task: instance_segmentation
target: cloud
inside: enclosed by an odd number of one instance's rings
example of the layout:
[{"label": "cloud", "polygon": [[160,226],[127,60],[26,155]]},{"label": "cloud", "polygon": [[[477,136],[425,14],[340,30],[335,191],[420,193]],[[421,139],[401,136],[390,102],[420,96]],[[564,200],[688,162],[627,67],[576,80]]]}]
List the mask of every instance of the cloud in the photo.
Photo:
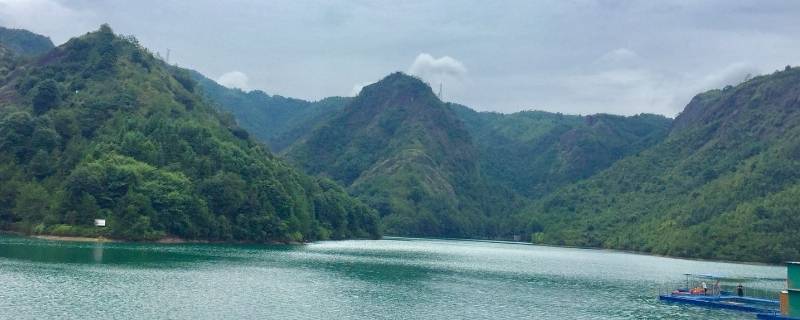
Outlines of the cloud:
[{"label": "cloud", "polygon": [[631,64],[637,62],[641,59],[638,54],[634,51],[630,49],[626,48],[618,48],[606,53],[599,58],[596,62],[597,64],[606,65],[620,65]]},{"label": "cloud", "polygon": [[439,58],[435,58],[431,55],[427,53],[420,53],[413,62],[408,71],[410,74],[419,76],[423,78],[448,76],[447,77],[461,78],[466,75],[467,70],[463,63],[449,56],[443,56]]},{"label": "cloud", "polygon": [[729,65],[718,71],[707,76],[701,80],[698,89],[705,90],[720,88],[729,85],[736,85],[744,81],[746,78],[755,76],[761,74],[761,70],[757,67],[751,64],[744,62],[736,62]]},{"label": "cloud", "polygon": [[231,71],[223,74],[215,81],[222,85],[229,88],[236,88],[244,90],[249,90],[249,77],[244,73],[240,71]]},{"label": "cloud", "polygon": [[357,96],[365,86],[370,84],[371,83],[362,82],[354,84],[350,93],[350,96]]},{"label": "cloud", "polygon": [[438,58],[436,58],[427,53],[420,53],[415,59],[409,68],[408,73],[419,77],[437,90],[441,85],[445,88],[443,92],[442,99],[447,100],[457,99],[463,96],[465,87],[467,69],[461,61],[446,55]]},{"label": "cloud", "polygon": [[90,21],[96,21],[94,14],[90,11],[70,8],[57,1],[51,0],[0,0],[0,26],[25,29],[52,37],[56,44],[65,41],[71,37],[79,35],[85,31],[95,29],[100,24]]}]

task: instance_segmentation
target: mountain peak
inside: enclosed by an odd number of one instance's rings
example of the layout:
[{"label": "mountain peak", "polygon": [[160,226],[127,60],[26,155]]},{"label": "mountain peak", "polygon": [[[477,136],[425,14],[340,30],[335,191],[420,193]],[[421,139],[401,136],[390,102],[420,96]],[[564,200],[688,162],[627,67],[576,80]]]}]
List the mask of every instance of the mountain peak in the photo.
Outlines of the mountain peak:
[{"label": "mountain peak", "polygon": [[427,96],[436,97],[431,88],[431,87],[419,78],[398,71],[388,75],[379,81],[363,88],[360,95],[371,95],[378,94],[383,95],[386,91],[402,92],[406,94],[411,94],[419,96]]},{"label": "mountain peak", "polygon": [[36,56],[44,53],[54,48],[52,41],[48,37],[28,31],[29,30],[5,28],[0,26],[0,43],[9,50],[16,55],[23,56]]},{"label": "mountain peak", "polygon": [[[481,233],[485,217],[476,196],[482,187],[477,166],[475,150],[471,137],[453,110],[439,100],[428,85],[418,78],[400,72],[396,72],[365,88],[342,111],[321,124],[306,137],[291,147],[287,153],[289,159],[310,173],[331,178],[347,186],[351,192],[379,210],[383,216],[386,229],[396,234],[462,236]],[[462,218],[450,219],[452,212],[459,212]]]},{"label": "mountain peak", "polygon": [[[195,89],[195,83],[187,72],[165,63],[151,54],[132,37],[115,35],[109,26],[104,25],[98,30],[73,39],[33,61],[26,60],[3,80],[0,89],[0,171],[0,194],[10,195],[6,201],[0,201],[0,227],[26,232],[87,236],[104,236],[132,240],[147,240],[170,236],[193,239],[252,241],[298,241],[333,238],[379,237],[378,219],[371,209],[351,198],[335,184],[306,176],[270,154],[238,127],[230,117],[218,113]],[[101,230],[91,225],[97,217],[107,219],[109,225]]]}]

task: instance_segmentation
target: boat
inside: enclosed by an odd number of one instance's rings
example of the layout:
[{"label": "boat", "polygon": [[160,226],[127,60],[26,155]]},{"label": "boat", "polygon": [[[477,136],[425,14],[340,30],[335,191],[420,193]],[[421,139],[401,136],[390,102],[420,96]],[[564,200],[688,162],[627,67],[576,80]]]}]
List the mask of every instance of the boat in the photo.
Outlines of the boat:
[{"label": "boat", "polygon": [[779,290],[774,288],[776,283],[782,283],[785,279],[780,279],[745,277],[726,276],[707,274],[684,274],[686,278],[685,287],[681,287],[668,292],[659,294],[659,300],[669,302],[689,304],[713,308],[725,309],[756,313],[774,313],[780,311],[780,302],[778,298]]},{"label": "boat", "polygon": [[680,303],[712,308],[733,310],[754,313],[757,319],[774,320],[800,320],[800,262],[788,262],[787,267],[787,278],[768,278],[728,276],[708,274],[684,274],[686,282],[673,287],[671,291],[659,293],[659,300],[671,303]]}]

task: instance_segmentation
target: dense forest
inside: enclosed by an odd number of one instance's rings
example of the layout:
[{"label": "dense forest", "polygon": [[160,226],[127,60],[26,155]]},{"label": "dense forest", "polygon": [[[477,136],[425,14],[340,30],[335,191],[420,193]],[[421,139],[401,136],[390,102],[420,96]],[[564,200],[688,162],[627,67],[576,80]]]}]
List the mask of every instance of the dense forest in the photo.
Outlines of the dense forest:
[{"label": "dense forest", "polygon": [[[655,115],[620,116],[604,114],[582,116],[529,110],[510,114],[475,111],[465,106],[442,102],[422,80],[397,72],[365,88],[355,97],[333,97],[313,102],[253,91],[226,88],[196,72],[165,64],[139,45],[135,38],[115,35],[107,25],[55,48],[49,39],[23,30],[0,29],[0,182],[0,229],[42,234],[101,236],[147,241],[172,236],[193,239],[252,241],[298,241],[380,236],[382,229],[393,235],[509,239],[523,239],[538,243],[623,249],[678,256],[772,262],[800,257],[800,214],[800,68],[790,68],[696,96],[675,120]],[[92,227],[94,218],[107,218],[109,228]]]},{"label": "dense forest", "polygon": [[479,195],[482,188],[476,158],[476,152],[470,136],[459,119],[435,96],[430,87],[418,79],[399,73],[394,73],[374,84],[364,87],[361,93],[332,118],[325,121],[287,150],[286,155],[289,160],[310,173],[331,178],[348,187],[350,191],[379,211],[387,232],[394,234],[425,236],[485,236],[488,223]]},{"label": "dense forest", "polygon": [[217,103],[218,108],[234,115],[240,125],[269,147],[274,152],[280,152],[312,130],[316,125],[342,109],[352,99],[348,97],[330,97],[314,102],[293,98],[289,98],[277,95],[269,95],[261,90],[246,91],[228,88],[218,84],[212,80],[193,70],[186,70],[197,81],[205,96]]},{"label": "dense forest", "polygon": [[[259,132],[266,143],[310,173],[331,178],[345,185],[351,193],[378,209],[387,232],[398,235],[487,238],[511,237],[518,232],[512,214],[527,206],[531,200],[608,167],[615,161],[659,142],[666,136],[671,121],[663,116],[643,115],[628,117],[609,115],[579,116],[529,111],[507,114],[475,111],[464,106],[441,102],[427,84],[411,76],[395,73],[372,85],[365,87],[359,95],[344,105],[315,103],[226,88],[207,80],[199,82],[208,96],[233,113],[244,127],[253,132]],[[281,124],[256,120],[273,116],[290,119]],[[301,134],[287,135],[283,132],[297,132]]]},{"label": "dense forest", "polygon": [[[603,114],[581,116],[532,111],[509,114],[478,112],[461,105],[440,102],[419,80],[416,85],[390,86],[387,81],[395,78],[415,84],[411,77],[394,74],[370,87],[344,106],[336,104],[315,112],[326,116],[304,117],[301,110],[309,108],[274,103],[265,109],[254,103],[248,111],[240,108],[236,118],[267,117],[276,110],[293,115],[306,134],[284,138],[278,150],[311,173],[335,179],[380,212],[388,233],[402,235],[424,235],[510,239],[519,238],[539,243],[624,249],[678,256],[775,262],[800,256],[798,202],[798,105],[799,70],[788,67],[783,71],[698,95],[675,120],[648,114],[626,117]],[[281,135],[269,130],[265,142]],[[259,126],[242,123],[248,130],[259,131]],[[222,108],[237,107],[234,102]]]},{"label": "dense forest", "polygon": [[522,211],[518,225],[526,227],[518,231],[533,234],[533,242],[626,249],[668,255],[750,261],[779,262],[800,257],[800,145],[800,69],[787,67],[784,71],[757,77],[736,86],[698,94],[675,120],[666,140],[637,154],[618,161],[607,170],[549,195]]},{"label": "dense forest", "polygon": [[[32,59],[15,60],[10,50],[0,50],[0,61],[8,61],[0,80],[0,229],[60,235],[102,236],[134,240],[153,240],[169,236],[196,239],[247,241],[299,241],[380,236],[378,216],[374,210],[351,197],[333,181],[304,175],[273,155],[236,124],[232,116],[220,113],[197,92],[197,84],[186,71],[167,65],[140,46],[135,38],[115,35],[105,24],[99,30],[71,40]],[[107,219],[108,228],[96,228],[91,225],[96,218]]]},{"label": "dense forest", "polygon": [[12,54],[18,57],[31,57],[43,54],[54,48],[52,41],[47,37],[22,29],[11,29],[0,26],[0,45],[10,50]]},{"label": "dense forest", "polygon": [[539,198],[562,186],[588,177],[626,156],[634,154],[664,139],[672,122],[666,117],[648,114],[627,117],[614,115],[602,114],[583,116],[537,111],[524,111],[508,114],[489,112],[478,112],[461,105],[449,104],[458,114],[473,137],[478,148],[482,174],[495,184],[506,186],[527,198]]}]

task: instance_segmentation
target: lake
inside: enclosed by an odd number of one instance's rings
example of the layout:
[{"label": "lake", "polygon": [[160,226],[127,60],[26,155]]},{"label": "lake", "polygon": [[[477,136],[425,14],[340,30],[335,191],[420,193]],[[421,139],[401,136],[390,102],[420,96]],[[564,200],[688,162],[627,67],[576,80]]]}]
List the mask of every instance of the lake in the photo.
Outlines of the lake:
[{"label": "lake", "polygon": [[656,289],[665,282],[684,279],[682,274],[711,272],[749,276],[785,277],[785,267],[685,260],[600,250],[561,248],[507,243],[395,238],[383,240],[330,241],[303,245],[256,245],[93,243],[54,241],[0,234],[0,319],[156,319],[539,319],[755,319],[748,314],[661,303],[656,299]]}]

